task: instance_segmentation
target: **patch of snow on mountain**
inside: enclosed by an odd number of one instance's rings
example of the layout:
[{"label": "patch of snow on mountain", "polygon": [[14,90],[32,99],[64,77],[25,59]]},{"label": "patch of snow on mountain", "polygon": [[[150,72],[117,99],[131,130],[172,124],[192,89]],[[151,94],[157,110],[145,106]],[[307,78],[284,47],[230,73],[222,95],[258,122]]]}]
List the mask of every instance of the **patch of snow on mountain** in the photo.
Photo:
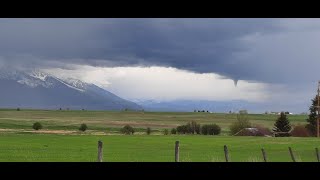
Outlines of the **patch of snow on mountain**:
[{"label": "patch of snow on mountain", "polygon": [[79,80],[70,78],[66,78],[68,79],[64,79],[63,81],[68,84],[76,88],[84,90],[86,89],[87,83],[85,83]]},{"label": "patch of snow on mountain", "polygon": [[24,84],[30,87],[34,88],[38,86],[39,84],[31,80],[26,78],[23,78],[17,81],[17,82],[21,84]]},{"label": "patch of snow on mountain", "polygon": [[35,71],[33,71],[29,74],[32,78],[33,77],[37,79],[41,79],[39,80],[45,81],[47,76],[48,76],[48,75],[42,72],[34,70]]},{"label": "patch of snow on mountain", "polygon": [[26,85],[33,88],[40,86],[47,88],[49,88],[53,86],[53,83],[48,82],[32,78],[24,77],[20,78],[17,81],[18,83]]},{"label": "patch of snow on mountain", "polygon": [[83,89],[78,88],[68,84],[68,83],[65,82],[55,77],[51,77],[53,78],[67,86],[76,90],[83,92],[85,92],[85,90]]}]

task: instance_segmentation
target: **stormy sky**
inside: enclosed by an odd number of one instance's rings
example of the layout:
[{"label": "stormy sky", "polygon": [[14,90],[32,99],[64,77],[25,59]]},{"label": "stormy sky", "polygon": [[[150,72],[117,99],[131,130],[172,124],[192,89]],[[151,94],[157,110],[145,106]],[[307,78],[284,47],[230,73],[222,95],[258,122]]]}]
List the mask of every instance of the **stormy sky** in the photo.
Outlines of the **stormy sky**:
[{"label": "stormy sky", "polygon": [[[0,19],[0,66],[7,67],[38,68],[61,74],[72,75],[90,82],[94,82],[123,96],[130,99],[140,99],[144,95],[151,99],[161,98],[166,100],[183,98],[189,99],[231,100],[241,96],[241,100],[264,100],[268,99],[277,105],[281,103],[283,108],[293,104],[305,111],[316,91],[317,82],[320,78],[320,19],[218,19],[209,19]],[[182,91],[196,83],[200,90],[191,89],[180,97]],[[225,85],[227,81],[233,84],[232,80],[241,82],[238,90],[233,86]],[[240,94],[241,84],[251,90],[243,89]],[[156,76],[156,72],[160,73],[153,82],[150,78]],[[136,89],[136,93],[125,89]],[[123,72],[121,78],[119,78],[119,72]],[[229,96],[233,91],[236,96]],[[202,96],[194,95],[203,92]],[[285,104],[282,99],[287,99]],[[200,79],[206,77],[204,81]]]}]

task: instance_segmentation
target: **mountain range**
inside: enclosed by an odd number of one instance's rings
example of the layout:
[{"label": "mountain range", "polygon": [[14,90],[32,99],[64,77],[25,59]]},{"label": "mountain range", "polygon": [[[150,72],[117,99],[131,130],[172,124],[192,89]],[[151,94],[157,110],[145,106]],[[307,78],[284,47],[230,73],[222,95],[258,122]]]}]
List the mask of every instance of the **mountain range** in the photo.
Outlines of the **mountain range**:
[{"label": "mountain range", "polygon": [[[63,79],[57,77],[51,74],[45,73],[39,70],[28,71],[24,71],[4,69],[0,69],[0,108],[19,108],[42,109],[70,109],[79,110],[83,109],[92,110],[129,110],[164,111],[189,112],[198,111],[221,112],[238,112],[239,110],[246,109],[251,113],[262,113],[266,111],[285,111],[273,104],[263,103],[257,103],[237,100],[229,101],[192,100],[175,100],[167,101],[145,100],[134,99],[126,100],[110,92],[109,91],[94,84],[84,82],[80,80],[71,78]],[[291,106],[286,111],[291,111],[299,113],[299,109],[295,109],[296,104]]]},{"label": "mountain range", "polygon": [[51,109],[77,109],[100,110],[142,110],[141,106],[133,102],[123,99],[112,93],[93,84],[86,83],[76,79],[60,79],[52,75],[36,70],[28,72],[24,71],[0,69],[0,108],[28,108]]}]

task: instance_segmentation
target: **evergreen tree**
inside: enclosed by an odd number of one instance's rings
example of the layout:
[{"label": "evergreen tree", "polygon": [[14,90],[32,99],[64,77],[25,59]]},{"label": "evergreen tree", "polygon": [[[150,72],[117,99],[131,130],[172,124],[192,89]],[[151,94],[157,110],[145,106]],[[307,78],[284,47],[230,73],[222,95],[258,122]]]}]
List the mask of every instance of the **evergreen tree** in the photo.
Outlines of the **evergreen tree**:
[{"label": "evergreen tree", "polygon": [[273,131],[276,132],[284,132],[288,133],[291,129],[291,126],[289,121],[284,112],[281,112],[280,116],[277,120],[274,125]]},{"label": "evergreen tree", "polygon": [[316,122],[317,124],[317,97],[319,96],[315,96],[314,100],[313,98],[312,100],[312,104],[309,108],[310,114],[309,113],[309,118],[305,120],[309,123],[306,126],[306,127],[310,133],[311,135],[316,136],[317,131],[316,130],[317,126]]}]

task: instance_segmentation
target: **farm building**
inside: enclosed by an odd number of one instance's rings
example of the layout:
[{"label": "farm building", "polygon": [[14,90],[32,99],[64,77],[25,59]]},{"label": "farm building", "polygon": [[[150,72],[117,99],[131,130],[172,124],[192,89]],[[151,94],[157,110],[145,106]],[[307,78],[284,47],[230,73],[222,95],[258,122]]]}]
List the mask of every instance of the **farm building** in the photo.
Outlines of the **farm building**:
[{"label": "farm building", "polygon": [[245,128],[241,130],[237,133],[233,135],[235,136],[270,136],[271,134],[264,131],[260,129],[256,128]]}]

